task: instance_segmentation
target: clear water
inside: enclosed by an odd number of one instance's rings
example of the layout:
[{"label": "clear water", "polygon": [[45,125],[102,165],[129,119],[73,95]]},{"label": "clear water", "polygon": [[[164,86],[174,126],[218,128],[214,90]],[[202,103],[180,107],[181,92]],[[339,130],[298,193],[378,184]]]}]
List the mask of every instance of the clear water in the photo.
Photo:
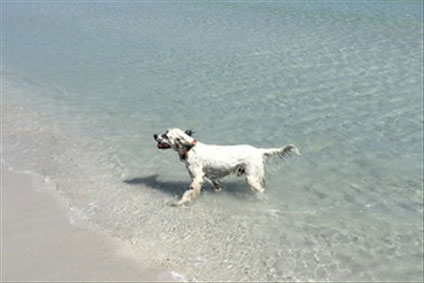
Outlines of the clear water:
[{"label": "clear water", "polygon": [[[104,230],[133,244],[134,248],[193,280],[352,280],[423,280],[423,5],[422,1],[334,2],[179,2],[40,2],[2,3],[3,105],[5,159],[13,159],[24,167],[45,175],[47,180],[54,183],[77,216]],[[272,147],[293,143],[299,147],[303,157],[272,161],[268,166],[266,199],[259,199],[248,190],[243,180],[227,179],[224,192],[216,193],[206,186],[201,198],[191,206],[177,209],[166,204],[178,198],[189,183],[188,175],[175,152],[157,150],[151,134],[171,127],[195,129],[197,139],[205,143],[228,144],[246,143],[261,147]]]}]

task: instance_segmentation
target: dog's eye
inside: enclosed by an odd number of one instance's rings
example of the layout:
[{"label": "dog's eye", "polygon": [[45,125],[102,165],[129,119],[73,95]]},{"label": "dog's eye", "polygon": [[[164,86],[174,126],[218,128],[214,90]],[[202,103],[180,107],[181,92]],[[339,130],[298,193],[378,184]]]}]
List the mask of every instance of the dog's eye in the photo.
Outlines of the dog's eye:
[{"label": "dog's eye", "polygon": [[162,137],[166,139],[168,139],[168,138],[167,134],[163,134]]}]

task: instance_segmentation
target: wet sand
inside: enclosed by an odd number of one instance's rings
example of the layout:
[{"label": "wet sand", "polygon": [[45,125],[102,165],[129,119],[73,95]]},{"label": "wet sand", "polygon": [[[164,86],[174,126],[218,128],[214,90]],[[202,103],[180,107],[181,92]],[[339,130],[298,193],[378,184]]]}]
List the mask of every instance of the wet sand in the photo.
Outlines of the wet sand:
[{"label": "wet sand", "polygon": [[74,225],[70,224],[69,208],[51,188],[38,188],[29,175],[12,171],[3,162],[2,175],[2,271],[1,281],[149,281],[172,281],[172,274],[154,262],[137,258],[127,243],[109,236],[88,226]]}]

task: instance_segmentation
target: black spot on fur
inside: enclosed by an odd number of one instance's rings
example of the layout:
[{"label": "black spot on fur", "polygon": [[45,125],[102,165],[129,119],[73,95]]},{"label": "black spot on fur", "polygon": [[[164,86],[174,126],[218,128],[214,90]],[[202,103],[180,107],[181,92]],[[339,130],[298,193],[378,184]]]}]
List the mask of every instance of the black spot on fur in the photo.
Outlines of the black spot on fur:
[{"label": "black spot on fur", "polygon": [[239,177],[245,175],[245,168],[243,165],[241,168],[240,166],[237,170],[237,176]]}]

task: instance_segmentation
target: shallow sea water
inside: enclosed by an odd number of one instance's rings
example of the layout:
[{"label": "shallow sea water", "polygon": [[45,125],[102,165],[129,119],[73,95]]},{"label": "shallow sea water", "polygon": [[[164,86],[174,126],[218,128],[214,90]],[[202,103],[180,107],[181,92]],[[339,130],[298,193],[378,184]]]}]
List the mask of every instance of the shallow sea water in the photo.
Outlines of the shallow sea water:
[{"label": "shallow sea water", "polygon": [[[423,280],[423,2],[397,2],[208,2],[137,2],[79,3],[39,2],[3,3],[3,67],[2,74],[4,159],[11,159],[21,167],[45,175],[67,202],[74,216],[133,244],[139,250],[191,280],[365,281],[394,280]],[[205,143],[228,144],[246,143],[260,147],[274,147],[293,142],[300,150],[303,156],[268,163],[266,195],[261,199],[248,190],[243,180],[229,177],[224,183],[225,189],[218,194],[206,185],[200,198],[191,206],[176,209],[167,204],[178,199],[189,183],[188,173],[174,152],[157,150],[152,135],[169,127],[194,128],[196,138]]]}]

